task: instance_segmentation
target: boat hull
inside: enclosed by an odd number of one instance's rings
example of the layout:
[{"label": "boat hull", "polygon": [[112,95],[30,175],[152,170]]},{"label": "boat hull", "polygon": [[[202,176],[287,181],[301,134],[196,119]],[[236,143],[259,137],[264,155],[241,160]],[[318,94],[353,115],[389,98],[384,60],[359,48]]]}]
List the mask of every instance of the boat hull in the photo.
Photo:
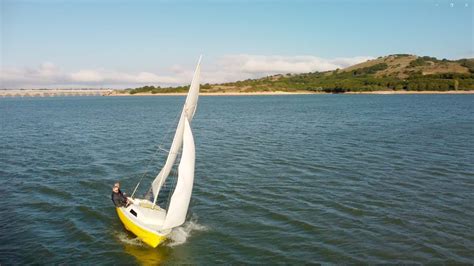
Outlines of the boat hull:
[{"label": "boat hull", "polygon": [[165,235],[161,235],[155,232],[149,230],[143,227],[136,223],[125,215],[122,209],[120,208],[116,208],[117,213],[121,221],[126,229],[134,234],[141,240],[145,243],[154,248],[166,240],[166,236]]}]

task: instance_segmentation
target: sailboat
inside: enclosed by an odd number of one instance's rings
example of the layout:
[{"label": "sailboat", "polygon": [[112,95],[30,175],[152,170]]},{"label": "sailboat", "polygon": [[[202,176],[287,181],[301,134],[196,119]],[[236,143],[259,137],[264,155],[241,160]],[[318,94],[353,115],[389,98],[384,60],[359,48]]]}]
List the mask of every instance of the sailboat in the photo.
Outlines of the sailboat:
[{"label": "sailboat", "polygon": [[[171,146],[166,161],[164,165],[153,181],[150,188],[151,196],[144,198],[133,198],[141,180],[137,184],[132,194],[131,204],[126,207],[120,207],[116,208],[118,216],[126,229],[134,234],[145,243],[153,247],[157,247],[161,243],[166,240],[173,228],[178,227],[184,223],[190,202],[193,187],[195,164],[195,147],[194,140],[191,128],[191,122],[196,111],[199,92],[200,63],[202,57],[200,57],[183,107]],[[166,210],[157,205],[158,194],[159,195],[176,161],[178,155],[181,150],[181,156],[179,161],[176,185],[171,195],[168,206]]]}]

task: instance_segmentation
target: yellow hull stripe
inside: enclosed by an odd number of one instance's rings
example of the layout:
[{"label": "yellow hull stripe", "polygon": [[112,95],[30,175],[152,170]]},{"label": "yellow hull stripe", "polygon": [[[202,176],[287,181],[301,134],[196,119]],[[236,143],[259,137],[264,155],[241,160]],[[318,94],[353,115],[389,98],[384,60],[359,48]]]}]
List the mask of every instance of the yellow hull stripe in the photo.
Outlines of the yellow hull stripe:
[{"label": "yellow hull stripe", "polygon": [[153,247],[156,247],[161,243],[166,240],[166,237],[150,231],[141,227],[128,218],[119,208],[116,208],[117,213],[120,219],[124,225],[126,229],[134,234],[144,242],[149,245]]}]

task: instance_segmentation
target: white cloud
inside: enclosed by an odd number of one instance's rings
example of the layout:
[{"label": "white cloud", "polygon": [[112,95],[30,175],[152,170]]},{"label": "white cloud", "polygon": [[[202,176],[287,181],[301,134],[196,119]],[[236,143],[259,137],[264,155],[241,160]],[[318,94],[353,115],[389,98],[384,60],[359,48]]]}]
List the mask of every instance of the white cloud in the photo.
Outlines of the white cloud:
[{"label": "white cloud", "polygon": [[48,62],[42,64],[36,68],[5,68],[0,70],[0,88],[28,88],[49,87],[53,88],[78,87],[111,87],[116,88],[140,86],[148,84],[180,84],[185,82],[171,76],[160,76],[150,72],[128,73],[98,69],[93,70],[89,69],[84,69],[70,73],[64,72],[53,64]]},{"label": "white cloud", "polygon": [[[6,68],[0,69],[0,88],[74,87],[105,87],[116,88],[135,87],[145,85],[159,85],[163,86],[189,84],[195,66],[184,67],[179,65],[172,65],[167,72],[162,75],[149,72],[143,72],[135,73],[101,69],[82,69],[72,72],[65,72],[51,62],[46,62],[35,68]],[[297,73],[332,70],[338,68],[343,68],[374,58],[369,56],[360,56],[344,58],[337,58],[327,59],[314,56],[281,56],[277,55],[271,56],[240,54],[238,55],[227,55],[220,58],[215,63],[203,61],[202,83],[217,83],[228,82],[252,78],[256,78],[274,74]]]},{"label": "white cloud", "polygon": [[80,71],[73,73],[70,74],[70,78],[72,80],[70,81],[82,83],[81,82],[87,83],[96,82],[102,82],[104,79],[102,75],[97,71],[91,70],[80,70]]},{"label": "white cloud", "polygon": [[14,88],[29,84],[35,84],[35,86],[43,86],[55,83],[63,79],[61,72],[57,66],[50,62],[46,62],[35,68],[8,68],[0,69],[0,80],[1,88],[5,88],[12,87]]},{"label": "white cloud", "polygon": [[153,73],[147,72],[141,72],[136,74],[132,73],[125,73],[112,71],[100,70],[82,70],[70,74],[70,80],[77,83],[92,84],[96,83],[97,84],[118,84],[122,83],[129,84],[170,84],[179,83],[180,81],[173,77],[167,76],[160,76]]},{"label": "white cloud", "polygon": [[273,56],[251,55],[244,55],[231,55],[223,57],[220,63],[228,69],[238,71],[245,73],[271,74],[282,73],[301,73],[319,71],[324,71],[347,67],[351,65],[365,61],[373,58],[374,57],[362,56],[347,58],[340,58],[328,59],[312,56]]},{"label": "white cloud", "polygon": [[132,81],[134,80],[135,82],[140,83],[163,83],[167,84],[171,83],[173,84],[180,83],[180,80],[176,78],[167,76],[159,76],[155,74],[147,72],[141,72],[135,77],[132,76]]},{"label": "white cloud", "polygon": [[298,73],[305,73],[309,72],[333,70],[339,68],[343,68],[375,58],[370,56],[362,56],[342,58],[337,58],[327,59],[314,56],[273,56],[255,55],[241,54],[239,55],[229,55],[221,57],[214,66],[211,66],[205,69],[210,69],[202,74],[204,82],[214,83],[227,82],[252,78],[257,78],[275,74]]}]

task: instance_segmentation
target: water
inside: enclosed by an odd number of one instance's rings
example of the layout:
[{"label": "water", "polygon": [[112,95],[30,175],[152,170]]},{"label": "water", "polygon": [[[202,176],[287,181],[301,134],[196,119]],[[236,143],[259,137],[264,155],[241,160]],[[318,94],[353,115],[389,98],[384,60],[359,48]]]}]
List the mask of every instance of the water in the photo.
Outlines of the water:
[{"label": "water", "polygon": [[123,229],[110,200],[111,186],[119,178],[124,190],[130,192],[142,174],[149,171],[144,183],[149,183],[163,163],[164,153],[154,156],[158,144],[165,138],[183,103],[184,97],[85,97],[0,99],[0,168],[2,204],[0,211],[0,263],[111,263],[119,264],[140,263],[190,263],[197,264],[220,263],[358,263],[474,263],[474,143],[474,95],[303,95],[289,96],[202,97],[193,124],[197,153],[195,185],[187,223],[173,232],[172,239],[155,250],[146,246]]}]

